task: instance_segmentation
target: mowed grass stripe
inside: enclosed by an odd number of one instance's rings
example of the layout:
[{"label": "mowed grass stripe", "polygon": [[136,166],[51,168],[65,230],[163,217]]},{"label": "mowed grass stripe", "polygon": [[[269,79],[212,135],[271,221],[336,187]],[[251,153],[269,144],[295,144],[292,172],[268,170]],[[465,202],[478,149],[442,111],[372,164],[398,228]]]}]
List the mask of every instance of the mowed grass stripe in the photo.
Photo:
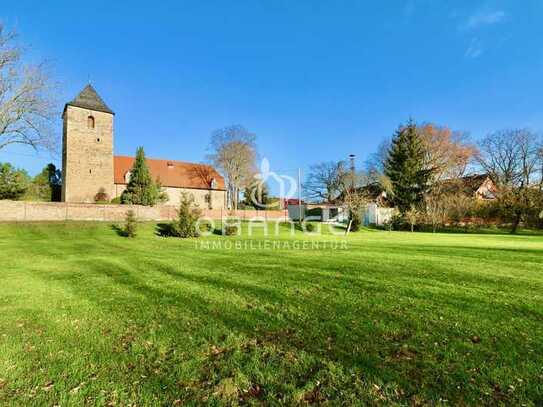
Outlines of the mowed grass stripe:
[{"label": "mowed grass stripe", "polygon": [[[346,250],[199,249],[194,241],[158,237],[153,224],[140,224],[139,236],[132,240],[119,237],[111,225],[95,223],[71,223],[63,224],[0,224],[0,261],[3,266],[0,293],[0,403],[11,405],[79,405],[262,404],[302,404],[311,403],[380,404],[447,403],[480,405],[517,404],[537,405],[543,403],[543,237],[535,235],[419,234],[365,230],[348,236]],[[343,236],[304,237],[299,231],[293,236],[282,226],[278,237],[269,237],[283,242],[342,241]],[[248,236],[226,238],[214,235],[197,241],[248,241]],[[263,231],[254,229],[253,241],[264,241]]]}]

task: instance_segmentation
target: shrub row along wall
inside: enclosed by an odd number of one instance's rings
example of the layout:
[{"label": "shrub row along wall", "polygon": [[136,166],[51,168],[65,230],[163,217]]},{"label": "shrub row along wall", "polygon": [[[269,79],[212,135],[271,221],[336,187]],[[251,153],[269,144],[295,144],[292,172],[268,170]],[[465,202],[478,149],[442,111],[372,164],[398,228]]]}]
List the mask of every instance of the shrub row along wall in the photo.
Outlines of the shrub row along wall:
[{"label": "shrub row along wall", "polygon": [[[127,211],[132,209],[140,221],[157,221],[174,219],[177,215],[176,211],[177,207],[169,205],[163,205],[152,207],[133,205],[121,205],[105,204],[107,205],[52,202],[34,202],[1,200],[0,205],[0,221],[8,222],[41,221],[123,221]],[[245,219],[250,219],[256,217],[267,219],[287,219],[286,211],[264,211],[248,210],[229,211],[228,210],[202,210],[202,216],[214,219],[221,219],[230,215]]]}]

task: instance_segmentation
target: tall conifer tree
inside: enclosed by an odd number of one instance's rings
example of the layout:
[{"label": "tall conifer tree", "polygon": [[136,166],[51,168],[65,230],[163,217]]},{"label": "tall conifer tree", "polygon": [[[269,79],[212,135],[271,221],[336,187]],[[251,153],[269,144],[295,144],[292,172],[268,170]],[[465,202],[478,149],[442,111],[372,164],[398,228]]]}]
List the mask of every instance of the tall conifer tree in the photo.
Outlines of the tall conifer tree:
[{"label": "tall conifer tree", "polygon": [[121,196],[121,202],[125,204],[131,204],[151,206],[157,202],[157,187],[154,181],[152,180],[150,172],[145,160],[145,155],[143,147],[139,147],[136,153],[136,157],[130,173],[130,179],[126,189]]},{"label": "tall conifer tree", "polygon": [[394,135],[385,165],[385,173],[392,183],[393,201],[402,214],[417,206],[422,203],[424,194],[428,188],[431,172],[425,165],[426,152],[421,139],[417,131],[416,125],[411,120],[404,126],[400,126]]}]

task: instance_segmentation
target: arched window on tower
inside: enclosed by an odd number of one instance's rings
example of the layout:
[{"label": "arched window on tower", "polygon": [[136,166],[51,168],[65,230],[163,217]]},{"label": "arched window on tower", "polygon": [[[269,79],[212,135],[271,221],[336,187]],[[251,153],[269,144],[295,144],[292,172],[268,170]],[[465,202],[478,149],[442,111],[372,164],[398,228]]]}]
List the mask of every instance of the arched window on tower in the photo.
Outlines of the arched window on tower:
[{"label": "arched window on tower", "polygon": [[93,116],[88,116],[87,122],[88,126],[88,128],[93,129],[95,128],[95,120]]}]

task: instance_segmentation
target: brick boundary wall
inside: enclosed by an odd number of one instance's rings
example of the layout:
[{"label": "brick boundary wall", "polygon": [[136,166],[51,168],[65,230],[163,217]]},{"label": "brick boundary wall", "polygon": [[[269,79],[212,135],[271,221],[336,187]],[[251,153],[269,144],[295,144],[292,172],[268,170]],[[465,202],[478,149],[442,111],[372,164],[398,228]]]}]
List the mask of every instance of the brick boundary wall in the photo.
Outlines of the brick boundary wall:
[{"label": "brick boundary wall", "polygon": [[[135,205],[71,203],[57,202],[40,202],[18,201],[0,200],[0,222],[60,221],[123,221],[128,210],[132,209],[139,221],[161,221],[175,219],[177,207],[170,205],[160,205],[152,207]],[[212,210],[204,209],[201,216],[213,219],[220,219],[224,217],[233,216],[245,219],[259,218],[265,220],[288,220],[288,215],[286,210],[265,211],[247,210],[229,211],[225,209],[218,209]]]}]

